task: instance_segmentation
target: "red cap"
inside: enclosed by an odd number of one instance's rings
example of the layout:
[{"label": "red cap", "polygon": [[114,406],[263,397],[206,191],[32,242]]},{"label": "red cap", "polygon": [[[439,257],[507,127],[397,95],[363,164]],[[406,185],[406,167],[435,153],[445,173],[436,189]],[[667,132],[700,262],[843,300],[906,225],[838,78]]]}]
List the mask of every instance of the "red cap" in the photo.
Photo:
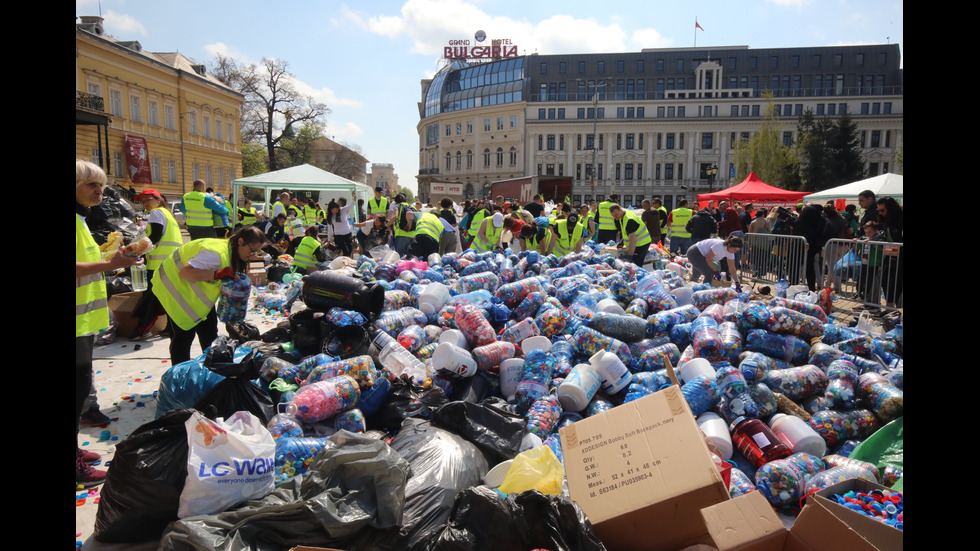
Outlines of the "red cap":
[{"label": "red cap", "polygon": [[144,190],[137,195],[135,199],[138,203],[147,197],[152,197],[157,199],[163,202],[163,197],[157,190],[150,188]]}]

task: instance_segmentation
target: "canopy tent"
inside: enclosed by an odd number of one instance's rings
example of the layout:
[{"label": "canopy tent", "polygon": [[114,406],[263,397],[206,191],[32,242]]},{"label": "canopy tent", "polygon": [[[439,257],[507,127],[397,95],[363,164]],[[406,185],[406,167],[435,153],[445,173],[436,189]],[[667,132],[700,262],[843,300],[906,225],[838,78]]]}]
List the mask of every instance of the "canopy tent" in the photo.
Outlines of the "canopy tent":
[{"label": "canopy tent", "polygon": [[804,200],[816,202],[835,200],[856,201],[859,193],[865,190],[869,190],[875,193],[876,197],[891,196],[901,203],[903,199],[904,187],[902,175],[886,173],[880,175],[811,194],[806,196]]},{"label": "canopy tent", "polygon": [[698,195],[697,199],[699,203],[703,201],[718,201],[722,200],[746,202],[750,202],[756,205],[773,205],[798,203],[807,193],[781,189],[762,182],[753,171],[745,180],[735,186],[712,193]]},{"label": "canopy tent", "polygon": [[272,205],[271,194],[273,190],[284,189],[295,191],[341,192],[350,194],[352,203],[356,204],[357,199],[367,199],[373,192],[367,185],[350,180],[308,164],[305,164],[272,172],[240,178],[233,181],[235,204],[240,196],[240,187],[262,188],[266,205]]}]

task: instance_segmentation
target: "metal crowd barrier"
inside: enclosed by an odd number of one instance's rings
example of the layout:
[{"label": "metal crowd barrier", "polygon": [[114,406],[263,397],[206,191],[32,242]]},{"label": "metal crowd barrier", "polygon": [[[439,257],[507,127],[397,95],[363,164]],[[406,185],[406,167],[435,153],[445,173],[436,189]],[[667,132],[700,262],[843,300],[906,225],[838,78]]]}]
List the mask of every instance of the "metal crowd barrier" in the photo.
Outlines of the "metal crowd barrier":
[{"label": "metal crowd barrier", "polygon": [[774,284],[783,278],[791,285],[806,284],[806,253],[808,245],[804,237],[798,236],[755,233],[748,233],[743,236],[744,246],[738,263],[739,279]]},{"label": "metal crowd barrier", "polygon": [[902,243],[871,241],[854,241],[847,239],[830,239],[824,247],[821,274],[824,285],[832,288],[836,294],[844,298],[869,305],[888,308],[902,307],[904,284],[903,278],[904,260]]}]

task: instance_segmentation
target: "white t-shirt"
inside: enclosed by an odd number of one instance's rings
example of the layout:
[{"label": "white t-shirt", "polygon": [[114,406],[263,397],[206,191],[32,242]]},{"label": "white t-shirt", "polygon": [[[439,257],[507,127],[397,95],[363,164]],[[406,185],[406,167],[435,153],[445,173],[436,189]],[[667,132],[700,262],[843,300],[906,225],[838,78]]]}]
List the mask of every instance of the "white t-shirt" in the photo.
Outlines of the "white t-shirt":
[{"label": "white t-shirt", "polygon": [[338,222],[336,220],[336,215],[327,212],[327,218],[323,221],[328,227],[328,235],[332,237],[338,235],[350,235],[352,230],[348,220],[348,214],[354,204],[349,204],[340,208],[339,215],[342,221]]},{"label": "white t-shirt", "polygon": [[221,259],[220,255],[214,252],[206,250],[201,250],[201,251],[189,260],[188,260],[187,264],[198,269],[210,271],[217,271],[222,269]]},{"label": "white t-shirt", "polygon": [[697,243],[698,250],[706,258],[708,257],[709,251],[714,252],[715,260],[720,260],[723,258],[730,258],[734,260],[734,253],[729,252],[724,240],[720,239],[706,239]]}]

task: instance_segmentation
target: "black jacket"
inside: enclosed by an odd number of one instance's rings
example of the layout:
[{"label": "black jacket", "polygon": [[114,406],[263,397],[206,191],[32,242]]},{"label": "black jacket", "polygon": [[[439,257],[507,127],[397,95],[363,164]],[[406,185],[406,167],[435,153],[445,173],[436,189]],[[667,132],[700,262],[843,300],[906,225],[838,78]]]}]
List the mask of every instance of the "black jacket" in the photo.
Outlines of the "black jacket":
[{"label": "black jacket", "polygon": [[688,222],[686,226],[686,230],[691,233],[691,244],[709,238],[712,234],[717,232],[718,228],[717,223],[713,216],[705,209],[697,212]]}]

